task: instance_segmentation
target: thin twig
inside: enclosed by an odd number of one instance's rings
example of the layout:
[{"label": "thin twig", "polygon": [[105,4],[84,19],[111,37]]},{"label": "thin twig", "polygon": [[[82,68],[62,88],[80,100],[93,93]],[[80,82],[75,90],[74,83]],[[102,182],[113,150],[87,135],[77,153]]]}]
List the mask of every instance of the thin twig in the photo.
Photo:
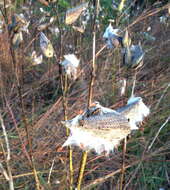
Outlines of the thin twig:
[{"label": "thin twig", "polygon": [[142,162],[140,162],[135,170],[135,172],[133,172],[133,174],[131,178],[129,179],[128,184],[127,182],[123,189],[124,190],[126,190],[129,185],[131,182],[135,177],[141,166]]},{"label": "thin twig", "polygon": [[148,152],[150,150],[154,143],[159,134],[165,125],[169,122],[170,118],[170,116],[169,116],[159,129],[151,143],[148,147]]},{"label": "thin twig", "polygon": [[164,90],[162,94],[155,107],[155,110],[157,110],[157,108],[158,108],[160,103],[168,89],[170,86],[170,82]]},{"label": "thin twig", "polygon": [[55,159],[53,159],[51,167],[49,172],[47,184],[48,183],[49,185],[50,181],[51,175],[53,168]]},{"label": "thin twig", "polygon": [[25,155],[27,158],[30,164],[31,164],[30,156],[29,155],[26,149],[26,147],[20,134],[16,121],[14,117],[13,111],[12,110],[6,97],[5,96],[6,105],[9,111],[10,116],[11,114],[11,118],[13,122],[13,123],[18,134],[19,139],[20,139],[23,152],[24,154],[25,152]]},{"label": "thin twig", "polygon": [[134,95],[134,93],[136,82],[137,71],[135,71],[135,73],[133,83],[131,95],[132,98]]},{"label": "thin twig", "polygon": [[0,112],[0,121],[3,132],[3,133],[5,140],[6,147],[7,151],[6,162],[7,168],[9,179],[9,188],[10,190],[14,190],[14,186],[12,174],[10,164],[11,155],[9,143],[7,134],[5,124],[4,126],[4,122],[1,114]]},{"label": "thin twig", "polygon": [[0,173],[2,173],[7,181],[11,180],[10,179],[7,173],[7,172],[4,168],[1,162],[0,165]]}]

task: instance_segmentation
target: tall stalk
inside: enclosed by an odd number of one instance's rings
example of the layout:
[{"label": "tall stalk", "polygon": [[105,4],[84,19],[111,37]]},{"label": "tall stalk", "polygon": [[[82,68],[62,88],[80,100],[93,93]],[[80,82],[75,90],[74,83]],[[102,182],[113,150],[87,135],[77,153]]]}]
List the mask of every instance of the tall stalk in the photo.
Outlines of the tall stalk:
[{"label": "tall stalk", "polygon": [[[62,97],[64,116],[64,118],[65,122],[68,118],[67,110],[68,104],[67,100],[68,86],[68,79],[67,74],[63,74],[62,70],[62,66],[60,64],[59,67],[60,83],[61,84],[62,92]],[[60,39],[59,44],[60,42],[59,58],[59,62],[63,61],[62,60],[63,54],[63,32],[62,28],[60,24],[59,15],[57,11],[56,11],[54,7],[53,9],[56,13],[57,17],[57,22],[60,34]],[[69,174],[70,172],[69,178],[70,182],[69,189],[72,190],[73,190],[73,178],[74,174],[73,165],[72,153],[73,153],[71,146],[69,148]],[[68,137],[69,133],[69,129],[67,128],[66,128],[66,134]],[[57,56],[56,59],[57,61]]]},{"label": "tall stalk", "polygon": [[[98,17],[99,7],[100,0],[96,0],[95,11],[94,15],[93,32],[93,56],[92,54],[93,58],[92,65],[91,77],[89,85],[88,103],[88,107],[91,106],[93,94],[93,89],[95,78],[95,71],[96,67],[95,69],[96,57],[96,18]],[[77,184],[77,190],[80,190],[81,188],[81,186],[83,178],[85,167],[86,165],[88,152],[86,151],[84,151],[82,156],[80,170],[79,169],[79,174]]]},{"label": "tall stalk", "polygon": [[[68,106],[67,98],[68,86],[68,81],[67,74],[62,75],[61,73],[61,80],[63,95],[63,102],[64,118],[65,122],[68,118],[67,113],[68,108],[67,110]],[[70,176],[69,174],[70,184],[69,189],[72,190],[73,190],[73,177],[74,173],[73,166],[72,151],[73,153],[71,146],[69,146],[69,166]],[[69,129],[67,128],[66,128],[66,134],[68,137],[69,133]]]},{"label": "tall stalk", "polygon": [[32,145],[31,138],[29,132],[29,126],[28,124],[26,115],[24,107],[24,102],[22,94],[23,85],[22,82],[23,73],[22,69],[22,65],[20,64],[20,60],[17,59],[16,52],[18,50],[14,50],[12,46],[12,41],[13,35],[10,34],[7,28],[8,26],[8,14],[6,8],[6,0],[4,0],[4,10],[3,14],[6,26],[6,29],[8,37],[8,42],[9,44],[11,57],[14,74],[15,76],[17,89],[20,103],[21,107],[21,114],[22,122],[23,122],[26,133],[28,143],[29,147],[29,153],[31,169],[33,170],[36,185],[36,189],[39,190],[40,190],[40,185],[37,173],[35,167],[34,161],[32,153]]}]

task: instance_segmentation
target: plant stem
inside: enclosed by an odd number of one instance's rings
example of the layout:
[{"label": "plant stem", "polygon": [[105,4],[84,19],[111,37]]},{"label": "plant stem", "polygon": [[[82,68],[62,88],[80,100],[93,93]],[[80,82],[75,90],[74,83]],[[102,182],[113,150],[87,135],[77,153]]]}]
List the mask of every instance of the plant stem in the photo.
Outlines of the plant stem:
[{"label": "plant stem", "polygon": [[8,183],[9,181],[9,190],[14,190],[14,186],[12,174],[11,170],[10,163],[11,156],[9,143],[7,134],[5,124],[4,126],[4,122],[1,114],[0,112],[0,121],[3,132],[3,133],[5,140],[7,152],[6,161],[7,168],[9,180]]},{"label": "plant stem", "polygon": [[126,146],[127,138],[125,138],[123,142],[123,147],[122,160],[122,166],[121,173],[120,184],[120,188],[118,189],[123,190],[124,179],[125,171],[125,160]]},{"label": "plant stem", "polygon": [[96,59],[95,56],[95,52],[96,42],[95,44],[96,38],[96,33],[94,30],[93,35],[93,55],[92,68],[91,75],[91,79],[89,87],[88,103],[88,108],[90,106],[92,101],[93,89],[95,77],[95,63]]},{"label": "plant stem", "polygon": [[[13,68],[16,80],[16,84],[20,101],[21,107],[21,115],[22,119],[25,129],[29,146],[30,153],[29,154],[30,160],[30,164],[34,174],[36,185],[37,190],[40,190],[40,185],[37,174],[35,167],[35,166],[32,153],[32,145],[31,138],[29,132],[29,128],[28,124],[27,119],[24,108],[24,103],[22,95],[22,88],[23,88],[22,84],[21,79],[23,75],[22,69],[22,65],[20,65],[20,60],[17,60],[16,51],[18,50],[14,50],[12,46],[12,37],[7,28],[8,24],[8,17],[6,9],[4,14],[6,18],[4,18],[6,22],[6,28],[8,36],[9,47],[11,55],[12,63]],[[12,190],[12,182],[10,186]],[[4,1],[4,7],[6,2]],[[8,164],[7,167],[8,169]],[[10,173],[9,176],[10,178]]]},{"label": "plant stem", "polygon": [[73,151],[70,145],[69,150],[69,163],[70,177],[70,190],[73,190],[73,178],[74,174],[73,163],[73,158],[72,160],[73,154],[72,156],[73,153]]},{"label": "plant stem", "polygon": [[[96,24],[96,19],[98,16],[99,9],[99,5],[100,1],[98,0],[97,1],[94,17],[93,30],[93,56],[92,54],[93,58],[92,65],[91,78],[89,86],[88,103],[88,107],[91,106],[93,93],[93,89],[95,78],[95,71],[96,55],[96,27],[97,29]],[[82,157],[81,164],[79,172],[78,180],[77,185],[77,190],[80,190],[81,188],[81,186],[83,178],[85,168],[87,159],[87,156],[88,152],[86,151],[84,151]]]},{"label": "plant stem", "polygon": [[[59,63],[59,70],[60,80],[62,91],[63,106],[64,114],[64,119],[66,122],[67,118],[67,100],[68,84],[68,79],[67,74],[64,74],[63,76],[62,67]],[[74,174],[73,165],[72,153],[73,153],[71,146],[69,148],[69,170],[70,174],[69,178],[70,180],[70,184],[69,189],[72,190],[73,190],[73,178]],[[60,42],[59,40],[60,45],[59,60],[60,63],[62,61],[63,53],[63,35],[62,26],[60,24],[58,12],[53,8],[53,9],[56,13],[57,17],[57,21],[60,33]],[[66,134],[68,137],[69,133],[69,129],[67,128],[66,128]],[[55,2],[58,3],[58,2],[59,1]],[[56,58],[57,60],[57,57]]]},{"label": "plant stem", "polygon": [[79,173],[78,181],[77,186],[77,190],[80,190],[81,189],[81,185],[82,181],[85,168],[87,159],[87,153],[89,152],[85,151],[84,151],[82,156],[81,165]]}]

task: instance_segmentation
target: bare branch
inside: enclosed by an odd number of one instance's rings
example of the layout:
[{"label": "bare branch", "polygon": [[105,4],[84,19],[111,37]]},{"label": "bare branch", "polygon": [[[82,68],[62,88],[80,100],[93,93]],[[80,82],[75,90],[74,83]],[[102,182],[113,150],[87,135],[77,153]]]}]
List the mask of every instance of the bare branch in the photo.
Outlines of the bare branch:
[{"label": "bare branch", "polygon": [[5,140],[6,147],[7,151],[7,155],[6,160],[7,167],[9,179],[9,188],[10,190],[14,190],[14,187],[12,174],[11,170],[10,163],[9,164],[11,156],[9,143],[7,134],[3,119],[1,113],[0,114],[0,122],[2,127],[3,133]]}]

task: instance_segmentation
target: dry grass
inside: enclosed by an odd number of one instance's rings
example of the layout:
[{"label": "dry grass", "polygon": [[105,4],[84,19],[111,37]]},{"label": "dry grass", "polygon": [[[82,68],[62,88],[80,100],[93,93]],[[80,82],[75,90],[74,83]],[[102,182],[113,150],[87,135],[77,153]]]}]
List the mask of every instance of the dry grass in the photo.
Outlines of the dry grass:
[{"label": "dry grass", "polygon": [[[130,32],[136,43],[141,40],[146,52],[144,66],[138,71],[135,94],[144,98],[144,102],[151,107],[151,113],[140,131],[136,132],[129,137],[127,147],[127,152],[125,156],[125,189],[130,190],[158,189],[159,187],[170,188],[170,174],[168,168],[170,165],[170,135],[169,131],[170,127],[169,123],[163,128],[149,151],[148,147],[154,138],[158,130],[170,114],[170,88],[164,93],[170,81],[170,25],[166,26],[158,21],[159,19],[158,14],[147,17],[136,24],[130,26]],[[44,64],[36,67],[31,67],[24,59],[24,83],[22,95],[24,102],[27,118],[29,125],[29,131],[32,141],[32,148],[35,165],[41,185],[45,189],[57,189],[62,190],[67,189],[69,184],[68,171],[69,165],[68,160],[68,149],[61,150],[61,146],[66,138],[66,132],[59,122],[63,119],[63,112],[61,90],[58,71],[58,65],[54,64],[49,67]],[[4,48],[1,55],[1,81],[7,85],[1,85],[2,99],[1,109],[3,113],[5,124],[7,128],[11,151],[11,166],[14,183],[16,189],[35,189],[33,174],[30,165],[28,143],[21,118],[21,110],[20,103],[16,88],[15,82],[12,77],[8,72],[11,67],[10,57],[8,51],[8,44],[2,41],[4,37],[0,38]],[[119,60],[121,60],[116,51],[112,51],[105,48],[98,56],[97,61],[97,67],[93,99],[100,101],[103,105],[117,108],[125,104],[130,94],[133,81],[134,71],[126,69],[120,66]],[[108,157],[95,155],[92,151],[89,155],[85,172],[84,180],[82,189],[119,189],[119,177],[121,170],[121,145],[116,152]],[[81,111],[87,106],[88,88],[90,72],[90,63],[92,56],[92,45],[89,38],[85,38],[86,43],[81,43],[81,49],[79,46],[79,56],[82,61],[79,77],[75,82],[69,81],[68,114],[68,118],[71,118]],[[81,150],[78,148],[73,148],[74,182],[76,182],[81,156]],[[128,86],[126,94],[123,98],[118,95],[119,85],[119,79],[125,76],[128,77]],[[147,26],[151,26],[151,34],[156,37],[156,41],[147,41],[138,33],[146,30]],[[102,32],[98,32],[97,48],[97,52],[103,47],[102,36]],[[0,189],[5,190],[7,187],[7,182],[1,174],[0,179]],[[0,161],[4,166],[5,163],[2,146],[0,148]],[[74,41],[67,34],[63,44]],[[50,169],[54,159],[54,164],[51,173],[50,183],[47,183]],[[0,143],[4,144],[4,139],[1,137]],[[6,84],[6,77],[10,81]],[[3,93],[8,91],[10,87],[10,93]],[[67,52],[67,48],[63,51]]]}]

